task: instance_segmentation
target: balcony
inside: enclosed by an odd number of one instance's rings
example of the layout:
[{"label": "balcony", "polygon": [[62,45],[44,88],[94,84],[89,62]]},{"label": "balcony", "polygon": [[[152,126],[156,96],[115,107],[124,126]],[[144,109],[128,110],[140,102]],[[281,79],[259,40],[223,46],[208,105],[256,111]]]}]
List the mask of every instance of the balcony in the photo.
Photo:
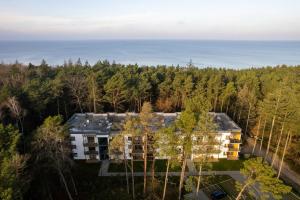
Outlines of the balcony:
[{"label": "balcony", "polygon": [[84,142],[83,145],[85,147],[97,147],[98,145],[98,143],[92,142]]},{"label": "balcony", "polygon": [[232,151],[238,151],[241,150],[237,147],[233,146],[228,146],[228,150],[229,152]]},{"label": "balcony", "polygon": [[227,160],[238,160],[239,159],[238,156],[236,156],[228,155],[227,158]]},{"label": "balcony", "polygon": [[132,149],[132,153],[135,154],[143,154],[144,153],[143,149]]},{"label": "balcony", "polygon": [[91,150],[83,152],[87,155],[98,155],[98,151],[94,150]]},{"label": "balcony", "polygon": [[229,141],[230,139],[230,143],[235,143],[240,144],[241,142],[241,140],[240,139],[230,138]]}]

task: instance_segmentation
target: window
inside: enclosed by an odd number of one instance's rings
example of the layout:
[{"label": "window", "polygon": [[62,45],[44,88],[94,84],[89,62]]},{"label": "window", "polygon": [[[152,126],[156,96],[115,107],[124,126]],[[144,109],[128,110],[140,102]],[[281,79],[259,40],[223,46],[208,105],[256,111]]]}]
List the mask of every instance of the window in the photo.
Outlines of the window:
[{"label": "window", "polygon": [[70,139],[71,141],[75,141],[75,137],[73,136],[71,136]]},{"label": "window", "polygon": [[107,138],[98,138],[98,141],[99,145],[105,146],[109,145],[108,144]]},{"label": "window", "polygon": [[89,151],[95,151],[97,149],[94,147],[89,147]]},{"label": "window", "polygon": [[73,149],[76,149],[76,145],[71,145],[72,150]]},{"label": "window", "polygon": [[95,142],[94,137],[89,136],[87,137],[88,143],[94,143]]}]

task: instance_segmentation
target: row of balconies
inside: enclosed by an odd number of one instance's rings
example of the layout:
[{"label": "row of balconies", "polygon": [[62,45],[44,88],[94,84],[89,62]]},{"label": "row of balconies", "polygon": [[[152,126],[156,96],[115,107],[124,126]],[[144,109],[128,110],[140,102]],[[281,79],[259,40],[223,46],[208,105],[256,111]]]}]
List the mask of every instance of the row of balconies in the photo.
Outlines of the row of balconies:
[{"label": "row of balconies", "polygon": [[87,155],[98,155],[99,154],[98,151],[94,150],[87,150],[89,151],[85,151],[84,154]]},{"label": "row of balconies", "polygon": [[84,142],[83,145],[85,147],[97,147],[98,145],[98,143],[94,142]]}]

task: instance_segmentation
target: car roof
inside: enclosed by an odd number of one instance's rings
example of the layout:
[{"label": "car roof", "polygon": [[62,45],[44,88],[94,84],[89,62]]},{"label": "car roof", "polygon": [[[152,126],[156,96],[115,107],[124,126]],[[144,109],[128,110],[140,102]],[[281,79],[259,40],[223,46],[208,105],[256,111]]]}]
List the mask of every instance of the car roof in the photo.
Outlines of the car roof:
[{"label": "car roof", "polygon": [[224,192],[220,191],[215,191],[211,194],[215,195],[219,195],[226,194]]}]

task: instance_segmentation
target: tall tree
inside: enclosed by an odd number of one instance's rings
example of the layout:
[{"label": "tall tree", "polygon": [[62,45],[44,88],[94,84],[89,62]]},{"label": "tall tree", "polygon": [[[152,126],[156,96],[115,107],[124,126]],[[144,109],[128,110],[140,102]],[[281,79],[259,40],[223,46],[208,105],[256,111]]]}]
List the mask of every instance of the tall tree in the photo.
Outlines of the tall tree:
[{"label": "tall tree", "polygon": [[221,99],[221,112],[223,112],[223,107],[226,102],[226,111],[225,111],[227,114],[232,97],[236,94],[236,89],[233,82],[229,82],[225,87],[225,88],[222,92],[220,99]]},{"label": "tall tree", "polygon": [[125,101],[127,94],[126,85],[126,81],[124,77],[121,73],[117,73],[107,81],[107,82],[104,86],[105,95],[104,98],[106,101],[112,105],[113,109],[115,112],[120,111],[123,107],[122,103]]},{"label": "tall tree", "polygon": [[[126,176],[126,180],[127,192],[129,195],[129,184],[128,175],[128,171],[127,167],[128,167],[126,151],[125,148],[126,148],[125,143],[126,145],[126,141],[125,137],[127,132],[125,129],[125,131],[113,137],[112,141],[109,144],[109,154],[115,156],[109,159],[112,159],[118,161],[123,161],[124,165],[125,172]],[[125,126],[126,128],[126,125]]]},{"label": "tall tree", "polygon": [[12,126],[4,126],[0,123],[0,199],[6,200],[17,199],[22,199],[23,194],[25,186],[28,182],[24,177],[24,169],[26,165],[27,156],[21,155],[18,153],[17,148],[20,136],[19,132]]},{"label": "tall tree", "polygon": [[15,96],[8,98],[6,104],[10,111],[13,117],[17,119],[17,123],[20,130],[23,136],[24,131],[23,124],[23,118],[25,114],[25,112],[22,108],[19,102]]},{"label": "tall tree", "polygon": [[287,186],[280,180],[276,178],[276,173],[273,168],[268,165],[267,163],[263,162],[263,158],[257,157],[259,158],[252,158],[248,160],[243,163],[244,166],[241,170],[242,175],[245,177],[244,183],[237,182],[237,189],[240,191],[237,196],[236,200],[242,199],[242,196],[247,190],[252,191],[253,187],[258,187],[260,194],[260,199],[269,199],[271,195],[275,199],[282,199],[282,195],[290,192],[292,187]]},{"label": "tall tree", "polygon": [[69,147],[67,137],[68,133],[66,125],[62,125],[62,118],[59,116],[55,116],[53,117],[49,117],[44,121],[43,125],[38,128],[37,133],[33,142],[32,147],[34,151],[36,165],[39,169],[39,173],[49,170],[54,170],[60,178],[62,182],[69,199],[72,200],[73,198],[71,192],[69,188],[67,179],[66,178],[66,174],[71,175],[70,170],[72,165],[72,161],[69,156],[71,151]]},{"label": "tall tree", "polygon": [[177,139],[175,126],[170,125],[172,126],[166,127],[164,127],[159,130],[155,136],[156,137],[154,147],[160,151],[156,151],[155,157],[156,156],[166,158],[167,160],[166,175],[165,175],[162,199],[163,200],[165,199],[167,187],[168,180],[168,176],[170,165],[173,160],[178,161],[178,150],[176,149],[177,145]]},{"label": "tall tree", "polygon": [[93,104],[92,105],[93,111],[95,113],[97,113],[98,110],[97,109],[99,106],[100,101],[101,103],[101,95],[100,88],[97,82],[96,72],[95,74],[93,71],[87,76],[86,80],[87,84],[88,95],[89,103]]}]

